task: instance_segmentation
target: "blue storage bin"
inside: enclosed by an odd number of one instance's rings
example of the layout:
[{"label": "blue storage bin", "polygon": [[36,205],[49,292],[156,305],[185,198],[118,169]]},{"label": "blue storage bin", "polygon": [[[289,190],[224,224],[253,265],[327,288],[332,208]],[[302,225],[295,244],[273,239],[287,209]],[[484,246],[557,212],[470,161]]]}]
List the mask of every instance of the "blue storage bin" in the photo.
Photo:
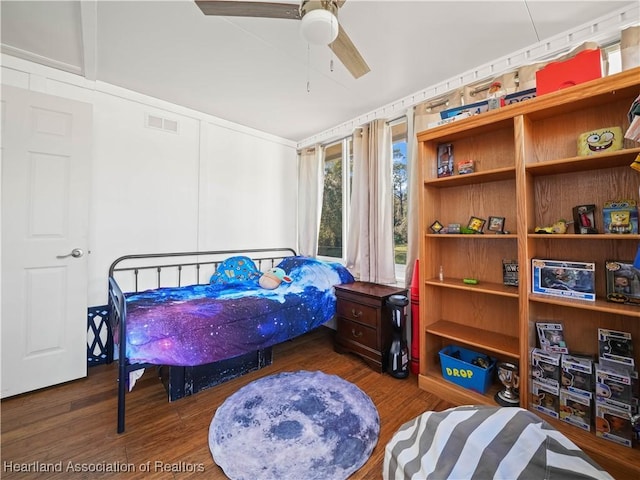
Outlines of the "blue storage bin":
[{"label": "blue storage bin", "polygon": [[[439,352],[443,377],[447,380],[452,382],[462,387],[467,388],[482,394],[486,393],[493,380],[493,375],[497,361],[496,358],[490,357],[490,364],[488,368],[483,368],[472,363],[477,357],[487,357],[484,355],[455,345],[451,345],[446,347]],[[459,351],[459,357],[454,356]]]}]

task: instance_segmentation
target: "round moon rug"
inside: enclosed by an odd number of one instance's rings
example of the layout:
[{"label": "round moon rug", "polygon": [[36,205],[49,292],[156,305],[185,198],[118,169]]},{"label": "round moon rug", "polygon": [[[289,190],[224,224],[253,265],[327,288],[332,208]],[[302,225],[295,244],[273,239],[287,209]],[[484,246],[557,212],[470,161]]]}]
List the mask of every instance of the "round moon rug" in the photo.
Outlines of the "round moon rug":
[{"label": "round moon rug", "polygon": [[261,378],[245,386],[226,399],[215,413],[209,429],[209,446],[214,460],[231,480],[271,480],[345,479],[364,465],[370,456],[378,440],[380,425],[378,411],[369,397],[355,385],[339,377],[321,372],[300,371],[281,373]]}]

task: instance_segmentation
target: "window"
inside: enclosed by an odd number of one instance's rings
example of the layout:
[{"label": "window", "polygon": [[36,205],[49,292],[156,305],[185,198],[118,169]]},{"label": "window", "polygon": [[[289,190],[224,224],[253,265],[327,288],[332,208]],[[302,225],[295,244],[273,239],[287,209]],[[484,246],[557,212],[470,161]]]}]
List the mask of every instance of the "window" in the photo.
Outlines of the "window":
[{"label": "window", "polygon": [[392,171],[393,188],[394,236],[394,254],[396,270],[396,278],[404,281],[404,273],[406,268],[408,239],[408,219],[407,215],[408,201],[407,138],[407,126],[406,117],[391,123],[392,145],[392,157],[393,163]]},{"label": "window", "polygon": [[607,46],[603,48],[607,66],[607,74],[610,75],[621,72],[622,71],[621,58],[621,46],[620,41],[611,45]]},{"label": "window", "polygon": [[[325,146],[323,201],[317,252],[319,257],[342,260],[346,259],[346,239],[353,167],[353,158],[352,139],[350,138]],[[407,129],[406,118],[390,123],[392,138],[392,153],[393,165],[392,172],[394,225],[393,223],[394,254],[397,278],[404,281],[408,240],[407,231],[408,220],[407,215],[408,205],[407,201],[408,175],[407,164]]]},{"label": "window", "polygon": [[342,260],[346,258],[345,250],[347,229],[347,215],[349,204],[351,188],[352,164],[352,142],[350,137],[325,147],[323,202],[318,243],[318,256]]}]

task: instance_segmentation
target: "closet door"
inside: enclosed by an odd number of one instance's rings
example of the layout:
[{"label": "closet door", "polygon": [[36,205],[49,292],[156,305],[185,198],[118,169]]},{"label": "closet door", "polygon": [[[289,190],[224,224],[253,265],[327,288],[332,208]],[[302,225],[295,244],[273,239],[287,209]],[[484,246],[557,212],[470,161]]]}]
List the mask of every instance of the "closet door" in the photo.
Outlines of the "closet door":
[{"label": "closet door", "polygon": [[1,394],[3,398],[86,376],[87,362],[87,269],[89,190],[91,164],[92,106],[88,104],[2,85],[2,317],[1,321],[2,367]]}]

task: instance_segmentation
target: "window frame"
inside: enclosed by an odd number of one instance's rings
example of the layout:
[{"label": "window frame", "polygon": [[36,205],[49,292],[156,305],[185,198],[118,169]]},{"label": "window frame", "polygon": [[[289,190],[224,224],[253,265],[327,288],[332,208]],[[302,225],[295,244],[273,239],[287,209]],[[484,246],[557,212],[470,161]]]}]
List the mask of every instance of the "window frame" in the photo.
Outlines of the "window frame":
[{"label": "window frame", "polygon": [[326,261],[337,261],[346,264],[346,251],[347,247],[351,192],[351,181],[353,173],[353,136],[351,135],[327,144],[323,146],[324,157],[323,164],[327,161],[326,154],[327,149],[335,146],[341,143],[342,180],[342,253],[341,257],[333,257],[316,253],[317,258]]},{"label": "window frame", "polygon": [[[353,170],[353,136],[350,135],[339,140],[328,143],[323,146],[325,154],[323,162],[327,162],[326,155],[327,149],[334,147],[341,143],[342,179],[342,256],[338,257],[317,254],[317,258],[327,261],[338,261],[346,264],[346,253],[348,246],[348,232],[350,208]],[[393,152],[394,144],[400,140],[408,144],[408,140],[407,116],[402,116],[387,123],[392,129],[391,141],[389,153],[393,159]],[[398,264],[394,262],[395,273],[396,281],[400,284],[404,284],[405,280],[406,264]],[[398,126],[399,133],[395,135],[393,129]],[[409,182],[408,177],[409,173],[407,170],[407,182]],[[409,159],[405,157],[407,164]]]},{"label": "window frame", "polygon": [[[409,140],[408,135],[408,119],[406,115],[402,115],[402,116],[387,122],[388,126],[391,127],[391,151],[390,153],[393,166],[393,155],[394,145],[403,139],[406,147],[405,150],[407,152]],[[404,285],[407,265],[395,263],[395,234],[394,236],[394,259],[395,275],[397,283]],[[407,171],[406,173],[407,189],[407,215],[408,213],[408,186],[410,182],[408,164],[409,160],[408,151],[405,155],[405,159]],[[409,240],[407,237],[407,246]]]}]

